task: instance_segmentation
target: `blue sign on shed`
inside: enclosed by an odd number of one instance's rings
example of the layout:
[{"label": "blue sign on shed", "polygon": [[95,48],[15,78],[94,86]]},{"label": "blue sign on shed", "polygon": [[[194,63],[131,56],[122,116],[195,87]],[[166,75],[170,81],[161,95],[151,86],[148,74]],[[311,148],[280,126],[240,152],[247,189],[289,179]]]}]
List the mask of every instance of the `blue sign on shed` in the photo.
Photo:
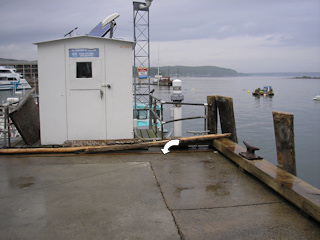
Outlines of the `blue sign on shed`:
[{"label": "blue sign on shed", "polygon": [[72,58],[82,58],[95,57],[99,57],[99,48],[87,49],[89,48],[78,48],[74,49],[69,49],[69,57]]}]

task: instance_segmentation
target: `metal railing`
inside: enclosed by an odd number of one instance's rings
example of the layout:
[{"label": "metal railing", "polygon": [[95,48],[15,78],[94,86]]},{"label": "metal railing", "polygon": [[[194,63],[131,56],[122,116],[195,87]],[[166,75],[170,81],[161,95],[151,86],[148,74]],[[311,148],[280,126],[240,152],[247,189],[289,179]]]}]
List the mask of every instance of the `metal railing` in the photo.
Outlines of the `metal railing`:
[{"label": "metal railing", "polygon": [[[155,127],[156,134],[158,130],[157,124],[157,120],[160,122],[161,126],[161,137],[163,140],[164,136],[164,125],[172,122],[188,120],[204,118],[204,131],[187,131],[187,132],[195,134],[205,134],[209,132],[207,128],[208,116],[208,104],[206,103],[200,104],[202,103],[195,103],[173,102],[167,102],[157,98],[151,94],[149,94],[149,101],[151,104],[149,105],[153,106],[149,108],[150,112],[149,117],[150,115],[149,124],[149,128],[153,128],[154,125]],[[163,120],[163,105],[166,105],[164,104],[171,105],[181,105],[196,106],[200,106],[204,107],[204,115],[196,116],[192,117],[188,117],[177,119],[170,120],[166,121]],[[160,105],[160,115],[159,117],[156,110],[157,106],[157,105]]]},{"label": "metal railing", "polygon": [[10,120],[9,115],[13,109],[14,109],[17,104],[17,102],[8,102],[4,104],[1,104],[0,107],[0,139],[3,139],[3,144],[1,140],[1,143],[4,148],[9,147],[11,147],[11,142],[12,134],[15,138],[17,134],[19,134],[17,130],[13,124]]}]

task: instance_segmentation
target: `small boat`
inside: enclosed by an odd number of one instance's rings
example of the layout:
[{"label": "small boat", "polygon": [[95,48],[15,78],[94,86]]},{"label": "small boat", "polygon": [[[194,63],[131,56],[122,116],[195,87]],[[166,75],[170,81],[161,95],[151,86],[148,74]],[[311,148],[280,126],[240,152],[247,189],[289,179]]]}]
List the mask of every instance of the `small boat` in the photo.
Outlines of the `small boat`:
[{"label": "small boat", "polygon": [[274,94],[273,90],[271,86],[263,86],[265,87],[261,89],[261,88],[254,89],[256,90],[253,92],[252,93],[253,96],[274,96]]},{"label": "small boat", "polygon": [[155,76],[153,80],[153,83],[158,83],[162,77],[161,73],[156,75]]},{"label": "small boat", "polygon": [[[150,120],[149,113],[149,104],[147,103],[136,103],[136,114],[135,118],[137,119],[137,129],[148,129],[149,127],[149,118]],[[161,118],[161,108],[159,104],[157,104],[156,107],[156,111],[157,115]],[[157,121],[157,127],[158,131],[161,131],[161,123],[157,118],[156,123]],[[168,130],[164,129],[163,130],[164,136],[168,136],[169,135]],[[133,105],[133,109],[135,109],[134,103]],[[154,108],[152,105],[152,109]],[[153,116],[150,117],[153,118]]]},{"label": "small boat", "polygon": [[31,87],[27,81],[23,78],[21,74],[17,73],[15,68],[8,66],[0,66],[0,90],[21,90],[30,89]]},{"label": "small boat", "polygon": [[159,83],[159,82],[162,77],[162,75],[159,69],[159,66],[158,68],[158,72],[155,76],[153,80],[153,83]]},{"label": "small boat", "polygon": [[[137,128],[148,128],[149,126],[149,105],[146,103],[136,103],[136,114],[137,124]],[[161,113],[160,109],[161,109],[159,105],[156,106],[156,111],[157,115],[161,117]],[[159,120],[157,120],[157,128],[160,129],[161,129],[161,125]],[[134,104],[133,107],[134,108],[135,108]]]},{"label": "small boat", "polygon": [[169,75],[168,77],[161,77],[159,81],[159,85],[166,86],[172,86],[172,82],[174,82],[170,79]]},{"label": "small boat", "polygon": [[318,94],[312,99],[315,100],[320,101],[320,95]]}]

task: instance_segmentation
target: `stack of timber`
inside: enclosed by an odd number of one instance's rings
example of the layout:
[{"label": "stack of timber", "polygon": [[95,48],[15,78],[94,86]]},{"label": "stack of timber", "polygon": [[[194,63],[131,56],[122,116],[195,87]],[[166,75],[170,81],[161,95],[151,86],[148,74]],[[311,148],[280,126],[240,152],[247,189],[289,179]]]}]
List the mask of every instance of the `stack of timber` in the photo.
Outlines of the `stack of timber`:
[{"label": "stack of timber", "polygon": [[[114,151],[120,151],[140,149],[148,148],[153,147],[162,147],[171,140],[163,140],[161,141],[147,142],[131,144],[118,144],[106,146],[94,146],[72,147],[50,148],[37,148],[15,149],[0,149],[0,154],[26,154],[49,153],[102,153]],[[222,134],[212,134],[200,136],[177,138],[180,140],[180,144],[195,144],[204,141],[212,140],[214,139],[230,137],[231,133],[226,133]]]}]

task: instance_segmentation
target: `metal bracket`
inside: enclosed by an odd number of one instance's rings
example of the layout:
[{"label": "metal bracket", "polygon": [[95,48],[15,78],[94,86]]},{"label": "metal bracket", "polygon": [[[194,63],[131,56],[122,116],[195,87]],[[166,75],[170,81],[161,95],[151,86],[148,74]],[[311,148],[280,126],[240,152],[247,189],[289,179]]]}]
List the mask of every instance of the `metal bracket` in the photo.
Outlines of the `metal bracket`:
[{"label": "metal bracket", "polygon": [[256,156],[254,152],[255,150],[259,150],[259,148],[249,145],[247,142],[243,141],[243,142],[245,145],[247,149],[247,150],[248,151],[239,153],[240,155],[249,160],[259,160],[263,158],[259,156]]}]

